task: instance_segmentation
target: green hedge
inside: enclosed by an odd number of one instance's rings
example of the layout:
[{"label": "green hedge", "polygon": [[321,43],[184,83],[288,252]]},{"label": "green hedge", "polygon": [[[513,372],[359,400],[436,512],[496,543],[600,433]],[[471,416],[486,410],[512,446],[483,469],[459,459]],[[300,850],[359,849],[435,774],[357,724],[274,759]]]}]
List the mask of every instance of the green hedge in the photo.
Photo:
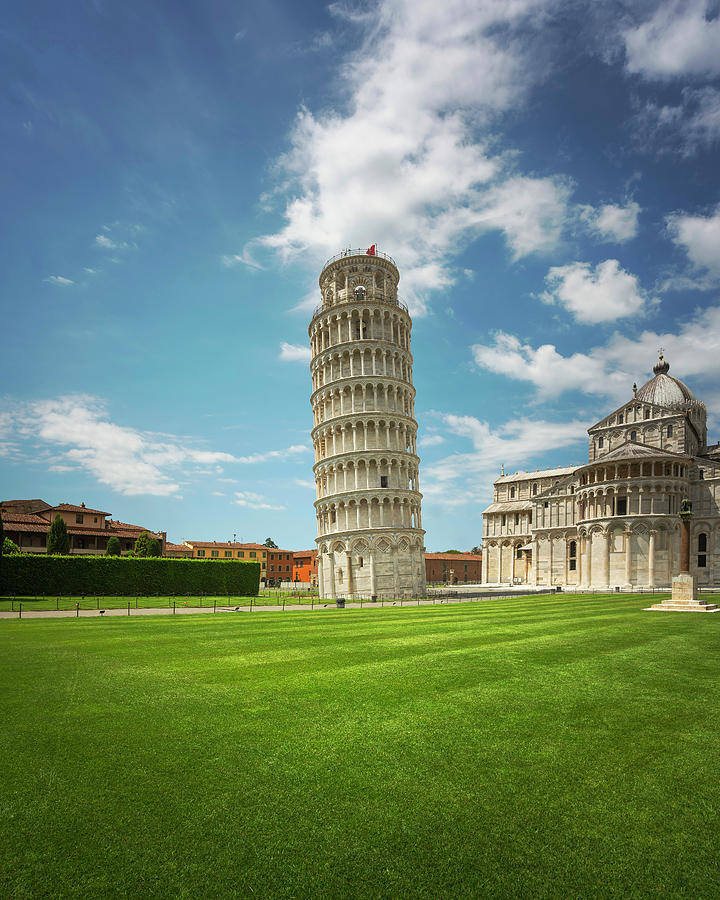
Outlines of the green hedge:
[{"label": "green hedge", "polygon": [[147,596],[151,595],[228,596],[256,596],[259,588],[260,566],[257,562],[160,558],[128,558],[118,557],[22,555],[4,557],[0,577],[0,592],[5,596],[32,596],[45,595],[68,596]]}]

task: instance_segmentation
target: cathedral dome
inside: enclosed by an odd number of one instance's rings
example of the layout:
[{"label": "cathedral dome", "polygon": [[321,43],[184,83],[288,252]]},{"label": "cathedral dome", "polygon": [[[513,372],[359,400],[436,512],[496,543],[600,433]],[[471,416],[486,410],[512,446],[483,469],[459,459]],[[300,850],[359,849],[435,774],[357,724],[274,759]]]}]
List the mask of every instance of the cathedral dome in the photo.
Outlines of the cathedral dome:
[{"label": "cathedral dome", "polygon": [[636,398],[647,403],[671,408],[684,407],[688,404],[698,402],[694,394],[684,383],[668,374],[669,365],[661,354],[659,360],[653,368],[654,377],[637,390]]}]

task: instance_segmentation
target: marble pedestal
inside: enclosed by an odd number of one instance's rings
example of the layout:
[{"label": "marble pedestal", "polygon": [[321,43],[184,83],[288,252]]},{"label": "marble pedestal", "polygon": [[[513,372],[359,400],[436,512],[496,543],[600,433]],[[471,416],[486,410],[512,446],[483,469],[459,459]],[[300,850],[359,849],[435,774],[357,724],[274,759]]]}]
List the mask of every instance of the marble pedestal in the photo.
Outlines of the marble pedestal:
[{"label": "marble pedestal", "polygon": [[717,605],[698,599],[697,582],[692,574],[682,573],[672,578],[672,587],[671,598],[650,607],[648,611],[681,611],[704,612],[715,612],[720,611]]}]

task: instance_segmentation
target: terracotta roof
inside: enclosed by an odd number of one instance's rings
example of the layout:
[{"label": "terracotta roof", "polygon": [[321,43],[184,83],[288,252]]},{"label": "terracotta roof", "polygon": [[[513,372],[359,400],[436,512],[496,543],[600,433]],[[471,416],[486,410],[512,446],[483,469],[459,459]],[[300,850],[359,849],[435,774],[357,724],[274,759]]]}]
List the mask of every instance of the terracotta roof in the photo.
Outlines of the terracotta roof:
[{"label": "terracotta roof", "polygon": [[203,541],[185,540],[183,543],[189,547],[203,549],[212,548],[212,549],[263,550],[267,551],[269,549],[263,545],[255,543],[212,542]]},{"label": "terracotta roof", "polygon": [[444,553],[425,553],[425,560],[451,560],[460,562],[477,561],[482,561],[482,554],[463,553],[454,554]]},{"label": "terracotta roof", "polygon": [[317,549],[301,551],[294,551],[294,557],[302,557],[309,556],[313,557],[317,556]]},{"label": "terracotta roof", "polygon": [[30,514],[16,513],[5,510],[1,511],[3,523],[11,522],[30,525],[31,524],[42,526],[49,531],[50,524],[47,520],[36,514]]},{"label": "terracotta roof", "polygon": [[57,510],[67,512],[87,513],[90,514],[101,515],[105,517],[110,515],[110,513],[90,508],[80,505],[80,506],[72,504],[63,503],[50,507],[53,510]]},{"label": "terracotta roof", "polygon": [[191,552],[191,548],[184,544],[177,544],[170,542],[166,541],[165,545],[165,549],[168,550],[178,552],[178,551]]}]

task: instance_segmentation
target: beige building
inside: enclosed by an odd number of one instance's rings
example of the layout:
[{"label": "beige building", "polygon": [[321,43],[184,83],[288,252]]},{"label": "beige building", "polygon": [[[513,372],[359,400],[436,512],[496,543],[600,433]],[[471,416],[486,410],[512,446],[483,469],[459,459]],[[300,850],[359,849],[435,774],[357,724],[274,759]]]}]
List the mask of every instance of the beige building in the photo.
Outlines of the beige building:
[{"label": "beige building", "polygon": [[669,366],[661,355],[651,379],[639,389],[633,386],[632,398],[589,429],[588,464],[502,476],[495,481],[493,502],[483,513],[483,582],[491,584],[523,584],[600,590],[669,587],[673,576],[679,572],[680,541],[679,512],[682,499],[687,496],[693,504],[691,569],[701,587],[720,584],[720,444],[707,446],[706,409],[684,383],[668,374]]},{"label": "beige building", "polygon": [[321,598],[382,597],[417,597],[425,594],[424,532],[422,528],[414,408],[415,391],[412,378],[411,320],[406,306],[398,299],[399,272],[392,258],[371,250],[349,250],[326,262],[319,279],[322,302],[315,311],[310,326],[313,426],[312,437],[315,453],[316,503],[319,589]]}]

